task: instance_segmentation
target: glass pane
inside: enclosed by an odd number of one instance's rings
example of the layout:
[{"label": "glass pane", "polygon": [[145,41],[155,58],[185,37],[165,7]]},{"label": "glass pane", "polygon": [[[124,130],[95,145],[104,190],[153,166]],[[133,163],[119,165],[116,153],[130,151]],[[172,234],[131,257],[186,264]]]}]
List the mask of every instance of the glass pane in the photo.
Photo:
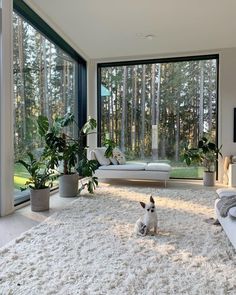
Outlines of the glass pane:
[{"label": "glass pane", "polygon": [[216,135],[217,79],[217,64],[215,59],[204,60],[162,63],[126,66],[107,67],[101,68],[101,127],[102,143],[106,136],[113,139],[131,161],[169,161],[173,168],[171,177],[184,178],[202,178],[203,167],[186,167],[180,157],[186,145],[197,146],[198,141],[206,132],[210,135],[212,140],[215,141]]},{"label": "glass pane", "polygon": [[[14,90],[14,115],[15,119],[14,126],[14,140],[15,160],[19,159],[28,151],[40,152],[43,146],[43,142],[37,133],[37,117],[42,114],[52,119],[53,118],[64,115],[68,111],[74,112],[75,108],[76,86],[75,80],[77,63],[74,61],[58,47],[52,43],[16,13],[13,13],[13,38]],[[18,189],[23,186],[28,175],[21,165],[15,165],[15,196],[22,196]]]}]

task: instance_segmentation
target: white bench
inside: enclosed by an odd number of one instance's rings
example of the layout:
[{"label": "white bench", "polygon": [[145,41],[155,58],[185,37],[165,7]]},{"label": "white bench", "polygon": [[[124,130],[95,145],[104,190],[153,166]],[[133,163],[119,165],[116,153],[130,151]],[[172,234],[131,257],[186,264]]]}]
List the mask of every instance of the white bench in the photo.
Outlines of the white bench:
[{"label": "white bench", "polygon": [[[100,166],[95,172],[95,176],[101,179],[123,179],[144,180],[149,180],[164,181],[166,188],[166,183],[170,177],[171,166],[166,163],[158,162],[156,163],[128,163],[121,165],[106,165]],[[91,154],[91,159],[97,159],[95,154],[92,150]]]}]

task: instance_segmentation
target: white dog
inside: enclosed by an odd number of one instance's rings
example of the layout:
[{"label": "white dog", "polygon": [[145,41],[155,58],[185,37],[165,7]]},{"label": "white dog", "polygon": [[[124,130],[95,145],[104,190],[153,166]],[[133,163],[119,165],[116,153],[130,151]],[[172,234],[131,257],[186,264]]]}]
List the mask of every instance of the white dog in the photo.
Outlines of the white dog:
[{"label": "white dog", "polygon": [[154,229],[154,233],[157,233],[157,216],[154,199],[152,198],[154,197],[150,196],[150,203],[146,204],[144,202],[140,202],[141,206],[145,209],[145,214],[137,220],[134,230],[137,235],[145,236],[152,228]]}]

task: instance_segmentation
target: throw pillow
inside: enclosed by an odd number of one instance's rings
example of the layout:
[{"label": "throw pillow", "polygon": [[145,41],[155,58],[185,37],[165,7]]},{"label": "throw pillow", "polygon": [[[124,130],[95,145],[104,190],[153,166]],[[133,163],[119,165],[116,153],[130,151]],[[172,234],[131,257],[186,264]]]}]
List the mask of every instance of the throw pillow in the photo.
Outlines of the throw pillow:
[{"label": "throw pillow", "polygon": [[111,157],[109,158],[111,163],[114,165],[118,165],[118,162],[115,158]]},{"label": "throw pillow", "polygon": [[105,154],[106,148],[96,148],[95,150],[94,148],[94,153],[96,158],[100,165],[105,166],[111,165],[110,164],[110,159],[105,157],[104,152]]},{"label": "throw pillow", "polygon": [[236,219],[236,207],[232,207],[232,209],[231,207],[228,213],[229,215],[230,216],[235,219]]},{"label": "throw pillow", "polygon": [[117,148],[116,147],[113,151],[113,159],[114,157],[117,161],[119,165],[124,165],[126,162],[125,155]]},{"label": "throw pillow", "polygon": [[220,188],[222,189],[217,189],[216,192],[218,194],[219,198],[231,197],[232,196],[236,195],[236,189],[228,189]]}]

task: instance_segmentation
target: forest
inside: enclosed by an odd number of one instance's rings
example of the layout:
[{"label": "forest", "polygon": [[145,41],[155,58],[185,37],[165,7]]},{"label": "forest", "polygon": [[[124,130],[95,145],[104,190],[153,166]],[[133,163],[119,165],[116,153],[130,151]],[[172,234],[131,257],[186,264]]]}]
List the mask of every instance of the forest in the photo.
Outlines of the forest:
[{"label": "forest", "polygon": [[[77,97],[77,90],[75,81],[77,74],[77,63],[59,48],[33,27],[18,14],[13,13],[13,73],[14,121],[14,153],[15,161],[25,156],[28,151],[32,151],[36,154],[40,153],[43,143],[37,131],[37,119],[40,114],[44,115],[53,120],[56,116],[61,116],[68,112],[73,112],[76,106],[75,101],[75,97]],[[15,189],[23,187],[29,175],[19,164],[15,164],[14,179]],[[15,194],[16,198],[19,195],[17,189]],[[67,132],[73,132],[72,128]]]},{"label": "forest", "polygon": [[36,123],[38,116],[42,114],[50,118],[63,115],[69,111],[73,112],[74,110],[76,92],[75,81],[76,64],[71,58],[39,32],[35,29],[18,14],[14,13],[13,16],[13,71],[14,87],[13,91],[14,97],[14,147],[16,160],[28,151],[37,150],[43,145],[37,131],[37,125]]},{"label": "forest", "polygon": [[217,59],[205,59],[203,60],[191,60],[175,62],[131,65],[105,67],[101,67],[101,83],[109,91],[104,96],[101,92],[101,126],[102,142],[106,136],[113,139],[120,148],[125,152],[128,159],[133,160],[143,159],[150,160],[168,160],[173,163],[177,163],[181,162],[181,155],[185,146],[196,146],[201,137],[206,134],[215,142],[216,134],[217,100]]}]

